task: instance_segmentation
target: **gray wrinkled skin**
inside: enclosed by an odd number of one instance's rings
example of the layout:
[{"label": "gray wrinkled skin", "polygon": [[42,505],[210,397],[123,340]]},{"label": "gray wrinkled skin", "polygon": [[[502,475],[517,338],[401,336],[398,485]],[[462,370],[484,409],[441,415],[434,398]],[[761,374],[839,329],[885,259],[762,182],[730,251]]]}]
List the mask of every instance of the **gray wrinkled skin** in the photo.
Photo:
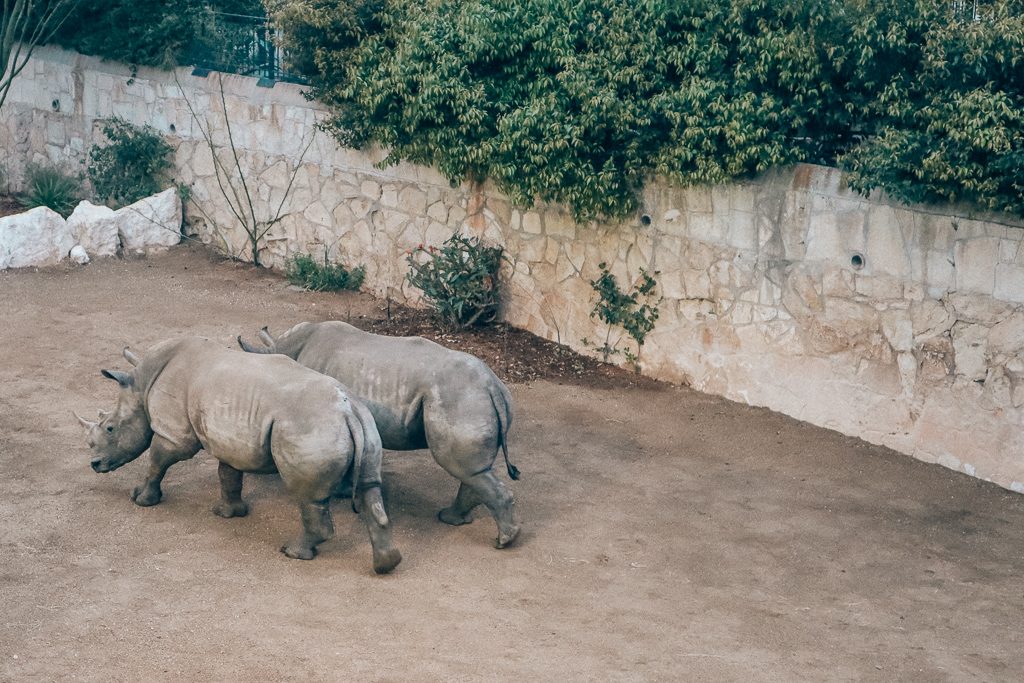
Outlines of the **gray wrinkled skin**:
[{"label": "gray wrinkled skin", "polygon": [[519,533],[511,490],[492,472],[499,446],[503,449],[510,477],[518,479],[518,470],[508,461],[507,435],[512,419],[512,403],[509,391],[480,358],[449,349],[419,337],[402,338],[371,334],[339,321],[317,323],[300,323],[275,340],[264,329],[260,335],[267,348],[254,347],[239,339],[243,349],[255,353],[276,353],[285,355],[310,368],[341,381],[366,404],[376,422],[385,449],[406,450],[429,448],[436,462],[461,483],[453,504],[439,512],[438,517],[448,524],[459,525],[472,521],[471,510],[481,503],[489,509],[498,526],[497,548],[506,547]]},{"label": "gray wrinkled skin", "polygon": [[103,370],[103,374],[121,385],[115,408],[95,423],[79,418],[89,429],[88,442],[96,456],[90,464],[97,473],[111,472],[150,450],[148,478],[132,492],[132,501],[141,506],[155,505],[162,499],[161,482],[169,466],[192,457],[202,448],[218,459],[222,498],[212,511],[223,518],[246,515],[249,508],[241,499],[243,473],[279,473],[289,493],[299,506],[303,533],[281,549],[289,558],[313,559],[318,544],[334,536],[329,500],[345,479],[354,483],[355,495],[368,528],[377,574],[391,571],[402,559],[394,547],[381,495],[381,441],[369,411],[337,381],[310,370],[282,356],[258,356],[225,349],[207,340],[191,338],[166,342],[155,347],[140,360],[126,348],[124,357],[137,366],[129,373]]}]

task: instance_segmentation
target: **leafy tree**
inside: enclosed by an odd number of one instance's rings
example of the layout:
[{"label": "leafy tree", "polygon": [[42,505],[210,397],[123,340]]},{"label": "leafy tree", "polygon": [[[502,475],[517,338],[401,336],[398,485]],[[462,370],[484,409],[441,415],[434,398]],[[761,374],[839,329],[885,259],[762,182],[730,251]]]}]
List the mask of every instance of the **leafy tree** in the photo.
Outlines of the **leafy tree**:
[{"label": "leafy tree", "polygon": [[435,166],[454,183],[489,178],[521,205],[543,200],[567,203],[579,220],[627,216],[638,206],[638,189],[655,173],[683,184],[716,183],[799,161],[846,164],[856,189],[882,187],[904,200],[966,199],[987,207],[1020,211],[1022,77],[1024,0],[991,0],[978,5],[927,0],[487,0],[352,0],[281,0],[274,9],[298,68],[312,76],[312,95],[332,108],[329,130],[347,147],[377,142],[390,151],[384,165],[406,160]]}]

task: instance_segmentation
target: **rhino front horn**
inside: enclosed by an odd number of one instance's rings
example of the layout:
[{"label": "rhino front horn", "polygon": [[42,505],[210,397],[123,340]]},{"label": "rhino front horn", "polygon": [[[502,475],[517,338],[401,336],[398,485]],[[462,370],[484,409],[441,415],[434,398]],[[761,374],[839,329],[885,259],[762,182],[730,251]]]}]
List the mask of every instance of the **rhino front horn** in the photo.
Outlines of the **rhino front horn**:
[{"label": "rhino front horn", "polygon": [[86,419],[77,414],[78,413],[73,412],[73,414],[82,425],[87,429],[92,429],[97,423]]},{"label": "rhino front horn", "polygon": [[125,346],[123,350],[123,356],[131,365],[135,366],[139,365],[140,361],[139,357],[131,351],[129,347]]}]

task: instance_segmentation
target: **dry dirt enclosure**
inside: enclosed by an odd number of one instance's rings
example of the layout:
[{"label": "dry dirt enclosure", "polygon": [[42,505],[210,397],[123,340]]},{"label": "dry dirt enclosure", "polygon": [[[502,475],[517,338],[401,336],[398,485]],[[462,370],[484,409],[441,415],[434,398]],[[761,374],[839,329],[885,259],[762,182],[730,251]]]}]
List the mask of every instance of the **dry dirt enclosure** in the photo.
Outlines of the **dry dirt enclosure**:
[{"label": "dry dirt enclosure", "polygon": [[563,371],[522,382],[543,357],[501,358],[523,350],[505,340],[488,362],[505,365],[517,405],[510,450],[524,477],[513,484],[524,531],[514,548],[494,550],[494,524],[478,510],[474,524],[453,529],[434,519],[456,488],[425,452],[385,454],[386,496],[404,563],[389,577],[372,575],[367,536],[343,500],[333,505],[338,535],[312,563],[287,559],[276,550],[299,520],[275,476],[247,476],[248,518],[224,520],[209,513],[218,491],[216,465],[205,453],[170,470],[163,504],[146,509],[133,506],[127,494],[141,478],[146,456],[110,475],[95,475],[73,409],[88,415],[111,404],[116,387],[98,374],[99,367],[126,367],[118,354],[125,343],[139,349],[170,336],[194,333],[224,342],[269,323],[276,331],[304,319],[344,318],[382,328],[380,305],[366,296],[298,293],[272,274],[220,261],[199,248],[183,247],[146,260],[104,260],[84,266],[0,274],[0,681],[295,680],[567,680],[571,681],[1020,680],[1024,589],[1024,496],[775,414],[561,359]]}]

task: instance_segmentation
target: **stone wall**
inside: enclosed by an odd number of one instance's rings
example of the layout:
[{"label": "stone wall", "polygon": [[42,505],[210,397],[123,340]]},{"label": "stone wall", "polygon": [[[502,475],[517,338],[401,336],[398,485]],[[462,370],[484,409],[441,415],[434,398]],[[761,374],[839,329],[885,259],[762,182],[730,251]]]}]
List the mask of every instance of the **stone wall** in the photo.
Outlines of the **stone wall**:
[{"label": "stone wall", "polygon": [[642,268],[658,273],[661,315],[641,354],[643,373],[751,404],[766,407],[1024,492],[1024,253],[1022,224],[1004,216],[974,217],[965,211],[906,206],[850,193],[837,170],[804,165],[748,182],[719,187],[681,189],[657,182],[645,192],[643,213],[624,223],[576,225],[559,206],[520,212],[492,188],[466,185],[453,189],[434,170],[402,164],[380,170],[381,154],[341,150],[314,126],[324,112],[290,84],[258,89],[255,79],[142,70],[133,78],[126,68],[56,50],[44,50],[18,80],[1,115],[0,146],[8,152],[9,173],[16,183],[22,161],[34,158],[74,166],[98,137],[98,121],[113,114],[158,128],[176,145],[178,177],[192,187],[191,225],[196,235],[235,256],[246,257],[248,247],[217,188],[213,158],[185,101],[190,102],[230,167],[218,81],[223,78],[227,114],[260,220],[273,217],[290,181],[295,187],[283,210],[287,215],[268,235],[262,260],[276,267],[297,250],[368,267],[367,287],[381,295],[416,301],[404,281],[405,251],[419,244],[439,244],[456,229],[478,234],[507,248],[505,319],[535,333],[589,353],[581,339],[605,339],[606,330],[589,316],[595,299],[590,284],[605,261],[621,282],[634,283]]}]

